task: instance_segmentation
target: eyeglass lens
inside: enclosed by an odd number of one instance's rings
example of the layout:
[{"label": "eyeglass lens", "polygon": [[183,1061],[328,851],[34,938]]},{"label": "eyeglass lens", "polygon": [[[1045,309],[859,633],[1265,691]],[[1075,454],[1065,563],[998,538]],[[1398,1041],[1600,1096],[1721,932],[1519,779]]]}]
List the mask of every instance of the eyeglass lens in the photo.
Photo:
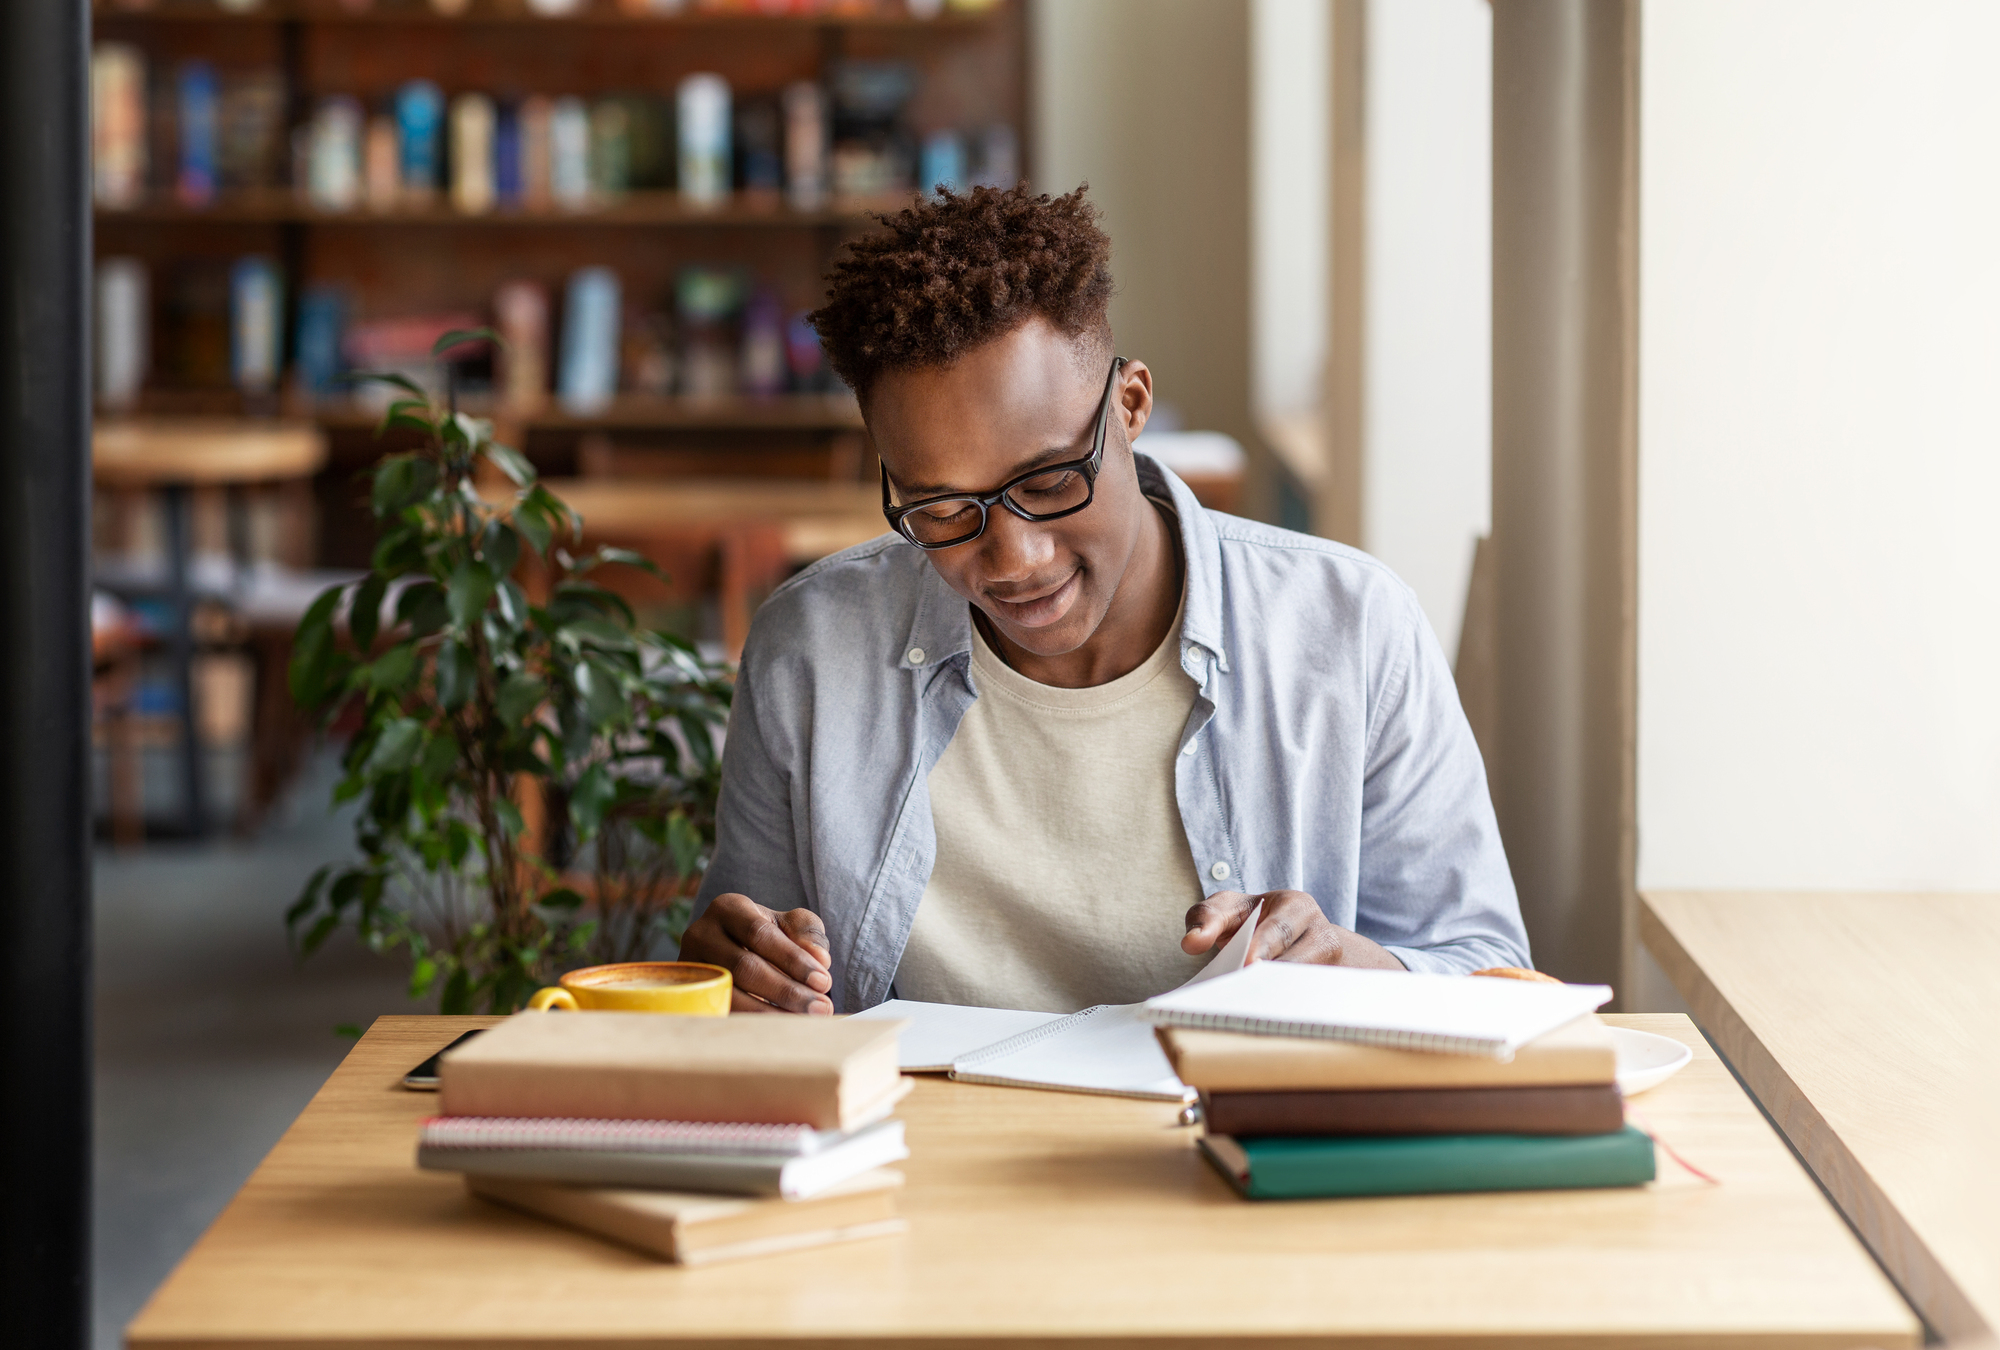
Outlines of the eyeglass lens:
[{"label": "eyeglass lens", "polygon": [[[1005,498],[1024,515],[1031,517],[1046,517],[1075,509],[1090,498],[1091,485],[1087,476],[1075,468],[1051,470],[1010,486]],[[984,512],[977,498],[951,499],[933,502],[904,516],[902,521],[914,540],[928,546],[939,546],[976,537],[984,527]]]}]

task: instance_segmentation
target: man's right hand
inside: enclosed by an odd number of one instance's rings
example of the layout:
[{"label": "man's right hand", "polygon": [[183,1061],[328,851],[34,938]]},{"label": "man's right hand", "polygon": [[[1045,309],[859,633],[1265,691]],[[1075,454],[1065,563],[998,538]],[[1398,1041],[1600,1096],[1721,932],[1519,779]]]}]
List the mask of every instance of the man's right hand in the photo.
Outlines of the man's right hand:
[{"label": "man's right hand", "polygon": [[831,1015],[831,953],[819,916],[804,908],[780,912],[766,908],[742,894],[728,893],[718,896],[701,917],[691,923],[681,941],[681,959],[718,965],[732,972],[732,1012],[784,1012]]}]

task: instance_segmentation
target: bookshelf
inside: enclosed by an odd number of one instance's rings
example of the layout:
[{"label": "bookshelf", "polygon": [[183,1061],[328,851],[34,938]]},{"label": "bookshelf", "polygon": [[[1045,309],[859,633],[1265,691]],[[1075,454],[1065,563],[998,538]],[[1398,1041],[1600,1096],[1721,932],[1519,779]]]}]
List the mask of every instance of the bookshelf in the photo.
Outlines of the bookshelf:
[{"label": "bookshelf", "polygon": [[[982,128],[1006,127],[1020,175],[1027,136],[1026,0],[971,5],[899,0],[764,0],[648,6],[641,0],[584,0],[572,14],[545,17],[523,0],[469,0],[453,15],[427,0],[269,0],[243,11],[208,0],[94,4],[94,41],[137,51],[147,78],[145,184],[94,213],[97,257],[135,260],[147,279],[147,377],[122,412],[147,417],[285,418],[316,423],[326,435],[329,459],[316,484],[320,564],[347,567],[365,561],[373,531],[354,501],[353,472],[396,443],[373,438],[374,415],[348,398],[302,388],[298,362],[302,297],[338,291],[350,337],[370,324],[436,315],[492,321],[501,286],[529,281],[548,297],[548,367],[559,368],[566,284],[580,268],[605,267],[618,279],[625,318],[621,364],[629,362],[634,326],[657,332],[677,375],[639,387],[624,369],[615,396],[583,405],[550,394],[531,408],[509,405],[489,364],[460,369],[461,407],[493,416],[545,473],[562,476],[642,465],[647,478],[692,474],[827,481],[835,493],[873,474],[854,400],[825,377],[802,378],[794,365],[779,388],[688,390],[690,324],[676,308],[678,280],[697,267],[732,276],[790,321],[817,302],[825,269],[844,240],[911,197],[926,138],[960,133],[969,180]],[[455,205],[448,162],[434,192],[330,205],[307,190],[311,159],[299,142],[328,99],[351,98],[366,120],[391,114],[399,90],[429,80],[446,102],[476,92],[504,110],[536,97],[625,104],[670,123],[678,82],[697,71],[726,79],[736,108],[736,182],[721,200],[698,204],[655,176],[562,205],[522,195],[473,211]],[[801,81],[828,91],[830,161],[838,161],[841,129],[837,71],[900,69],[909,88],[889,134],[903,177],[790,205],[787,192],[747,186],[742,119],[748,106],[770,107]],[[257,79],[280,91],[282,140],[204,195],[177,191],[174,81],[193,62],[208,67],[224,92]],[[281,283],[282,372],[274,386],[246,391],[231,371],[231,267],[242,258],[268,259]],[[704,340],[742,354],[744,318],[717,321]],[[451,159],[450,122],[439,135]]]}]

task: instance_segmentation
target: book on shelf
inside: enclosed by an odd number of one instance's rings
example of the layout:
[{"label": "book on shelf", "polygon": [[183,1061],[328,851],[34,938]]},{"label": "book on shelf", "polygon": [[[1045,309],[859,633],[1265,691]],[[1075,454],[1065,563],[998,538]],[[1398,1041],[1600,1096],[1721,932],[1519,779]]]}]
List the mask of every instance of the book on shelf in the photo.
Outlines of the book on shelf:
[{"label": "book on shelf", "polygon": [[1486,1056],[1388,1048],[1343,1041],[1166,1027],[1157,1029],[1159,1041],[1180,1079],[1205,1092],[1511,1087],[1541,1087],[1613,1084],[1616,1078],[1616,1049],[1608,1028],[1592,1014],[1566,1023],[1522,1046],[1508,1062]]},{"label": "book on shelf", "polygon": [[798,1124],[821,1130],[849,1131],[882,1116],[911,1086],[899,1073],[897,1043],[902,1021],[773,1017],[666,1017],[643,1013],[593,1012],[585,1014],[519,1013],[443,1057],[440,1067],[440,1114],[455,1116],[544,1117]]},{"label": "book on shelf", "polygon": [[1613,995],[1609,986],[1538,983],[1273,961],[1254,962],[1221,978],[1180,988],[1145,1001],[1145,1013],[1156,1025],[1347,1041],[1403,1049],[1440,1051],[1506,1060],[1528,1042],[1603,1005]]},{"label": "book on shelf", "polygon": [[1198,1145],[1213,1166],[1247,1199],[1323,1198],[1636,1186],[1655,1179],[1653,1141],[1629,1125],[1614,1133],[1580,1136],[1538,1136],[1491,1134],[1415,1136],[1239,1138],[1205,1133]]},{"label": "book on shelf", "polygon": [[1419,1135],[1464,1134],[1583,1135],[1615,1132],[1624,1126],[1623,1098],[1615,1083],[1566,1086],[1215,1092],[1201,1095],[1203,1122],[1211,1132],[1241,1138],[1300,1135]]},{"label": "book on shelf", "polygon": [[659,1191],[580,1186],[488,1176],[467,1176],[466,1189],[476,1197],[622,1244],[670,1262],[695,1266],[900,1233],[908,1227],[897,1215],[897,1195],[904,1178],[896,1171],[880,1168],[807,1200],[748,1199]]},{"label": "book on shelf", "polygon": [[908,1158],[902,1121],[884,1120],[810,1153],[721,1151],[701,1152],[679,1149],[581,1147],[552,1145],[438,1143],[428,1136],[419,1143],[417,1164],[423,1170],[589,1185],[652,1188],[798,1199],[809,1198],[875,1169]]}]

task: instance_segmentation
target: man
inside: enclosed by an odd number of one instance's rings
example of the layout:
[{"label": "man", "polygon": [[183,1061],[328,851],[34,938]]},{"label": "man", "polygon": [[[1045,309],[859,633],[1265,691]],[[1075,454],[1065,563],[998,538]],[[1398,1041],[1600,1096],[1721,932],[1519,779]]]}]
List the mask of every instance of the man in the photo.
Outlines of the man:
[{"label": "man", "polygon": [[1482,768],[1447,667],[1411,592],[1374,559],[1337,544],[1203,510],[1178,478],[1133,448],[1154,406],[1151,371],[1111,350],[1109,246],[1081,190],[1059,198],[977,188],[913,206],[852,247],[813,321],[835,369],[855,388],[880,458],[888,536],[821,561],[779,589],[759,613],[745,650],[725,753],[717,848],[681,951],[732,970],[738,1011],[855,1012],[891,996],[1067,1012],[1097,1002],[1132,1002],[1180,984],[1261,900],[1254,957],[1449,972],[1527,963],[1527,947]]}]

